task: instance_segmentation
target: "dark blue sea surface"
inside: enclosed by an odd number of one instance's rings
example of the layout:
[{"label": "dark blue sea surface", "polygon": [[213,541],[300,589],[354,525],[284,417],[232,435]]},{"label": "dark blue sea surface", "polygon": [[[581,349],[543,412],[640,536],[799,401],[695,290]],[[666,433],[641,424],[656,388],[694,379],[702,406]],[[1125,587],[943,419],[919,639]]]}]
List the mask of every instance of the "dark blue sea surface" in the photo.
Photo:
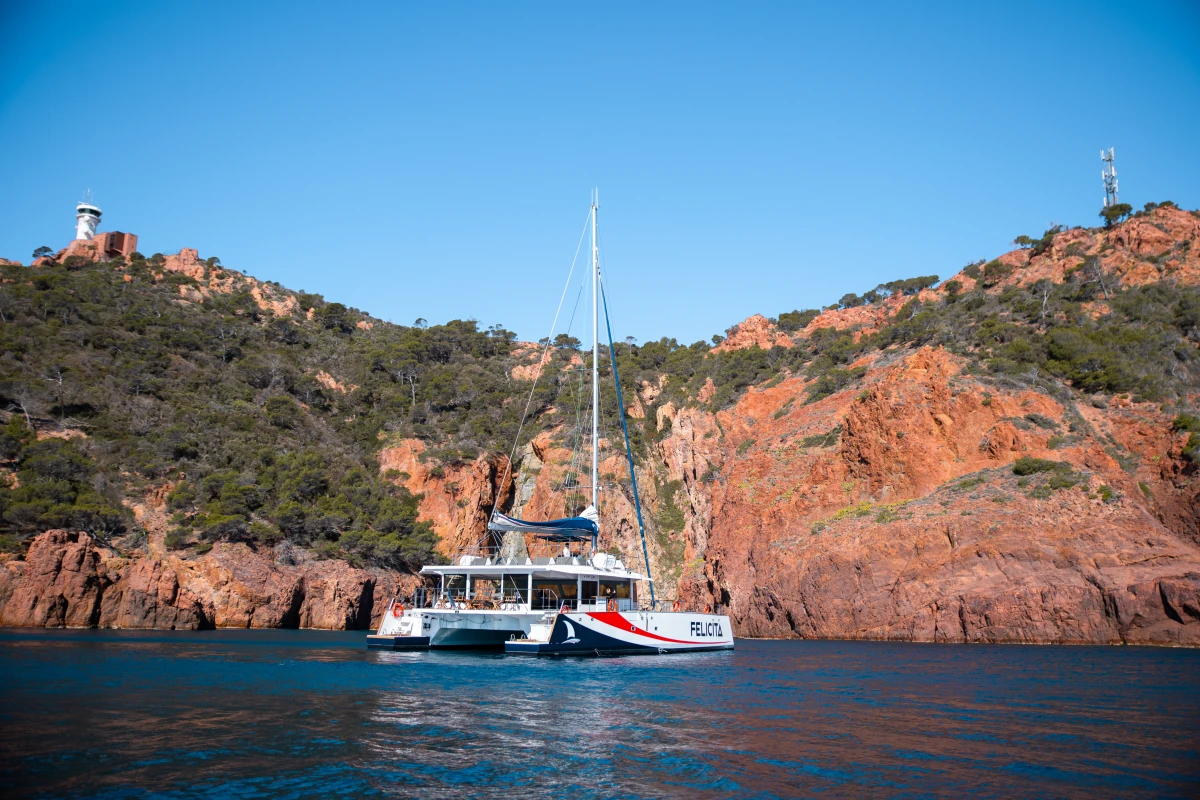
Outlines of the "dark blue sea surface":
[{"label": "dark blue sea surface", "polygon": [[1150,648],[973,646],[803,641],[739,641],[735,652],[649,657],[541,660],[475,653],[366,651],[364,634],[293,631],[146,632],[0,631],[0,793],[7,797],[492,797],[1200,797],[1200,651]]}]

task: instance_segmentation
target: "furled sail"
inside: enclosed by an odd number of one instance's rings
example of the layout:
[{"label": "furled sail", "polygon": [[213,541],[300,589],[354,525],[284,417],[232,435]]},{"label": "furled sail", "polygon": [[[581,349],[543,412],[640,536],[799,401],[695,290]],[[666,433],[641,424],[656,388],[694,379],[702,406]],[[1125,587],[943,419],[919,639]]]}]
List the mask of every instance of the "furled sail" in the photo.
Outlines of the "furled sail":
[{"label": "furled sail", "polygon": [[541,538],[553,541],[566,541],[590,538],[598,534],[598,513],[594,507],[589,506],[579,516],[561,519],[544,521],[527,521],[508,516],[499,512],[493,512],[488,528],[493,531],[512,531],[535,534]]}]

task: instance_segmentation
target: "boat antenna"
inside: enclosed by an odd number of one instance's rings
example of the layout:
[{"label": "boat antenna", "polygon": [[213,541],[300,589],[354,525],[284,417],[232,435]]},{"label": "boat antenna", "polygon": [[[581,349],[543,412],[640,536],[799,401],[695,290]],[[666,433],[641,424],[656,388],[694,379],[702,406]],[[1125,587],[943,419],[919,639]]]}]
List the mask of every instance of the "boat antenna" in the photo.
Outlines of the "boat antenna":
[{"label": "boat antenna", "polygon": [[598,291],[599,265],[597,241],[598,189],[594,189],[591,210],[592,281],[593,353],[592,382],[593,386],[592,399],[593,420],[592,427],[592,464],[591,473],[592,505],[596,512],[596,528],[593,533],[592,552],[596,552],[598,547],[599,513],[598,445],[599,441],[599,380]]},{"label": "boat antenna", "polygon": [[650,589],[652,610],[656,604],[653,580],[651,574],[644,525],[636,479],[635,467],[628,433],[621,386],[617,367],[616,352],[612,337],[611,326],[608,312],[606,295],[601,286],[610,354],[616,388],[619,415],[625,442],[625,446],[632,487],[635,508],[645,564],[646,576]]}]

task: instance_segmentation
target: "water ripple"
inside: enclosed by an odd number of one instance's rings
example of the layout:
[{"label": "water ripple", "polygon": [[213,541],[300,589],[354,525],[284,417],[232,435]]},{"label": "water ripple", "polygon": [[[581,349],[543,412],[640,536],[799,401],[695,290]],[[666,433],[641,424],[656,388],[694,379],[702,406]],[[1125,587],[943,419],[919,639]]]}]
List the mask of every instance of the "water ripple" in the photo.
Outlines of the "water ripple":
[{"label": "water ripple", "polygon": [[928,797],[1184,797],[1200,795],[1200,692],[1200,652],[1168,649],[941,646],[843,642],[740,642],[737,651],[653,658],[534,660],[471,653],[367,652],[362,634],[276,631],[169,632],[7,631],[0,633],[0,778],[9,797],[169,798],[618,796],[759,797],[831,796]]}]

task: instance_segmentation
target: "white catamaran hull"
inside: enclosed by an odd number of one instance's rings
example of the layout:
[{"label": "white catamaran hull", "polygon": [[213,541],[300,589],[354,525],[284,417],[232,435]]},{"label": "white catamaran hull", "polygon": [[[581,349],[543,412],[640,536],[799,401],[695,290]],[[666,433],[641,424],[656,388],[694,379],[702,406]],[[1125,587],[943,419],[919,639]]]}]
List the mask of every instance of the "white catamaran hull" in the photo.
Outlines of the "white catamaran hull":
[{"label": "white catamaran hull", "polygon": [[510,654],[555,655],[652,654],[731,649],[735,646],[728,616],[698,613],[641,611],[605,612],[582,612],[558,615],[546,639],[530,638],[505,642],[505,652]]},{"label": "white catamaran hull", "polygon": [[377,633],[368,637],[368,647],[381,649],[448,648],[502,648],[505,642],[513,637],[521,638],[529,634],[532,625],[541,620],[546,615],[544,611],[516,612],[439,609],[407,609],[399,619],[388,612]]}]

